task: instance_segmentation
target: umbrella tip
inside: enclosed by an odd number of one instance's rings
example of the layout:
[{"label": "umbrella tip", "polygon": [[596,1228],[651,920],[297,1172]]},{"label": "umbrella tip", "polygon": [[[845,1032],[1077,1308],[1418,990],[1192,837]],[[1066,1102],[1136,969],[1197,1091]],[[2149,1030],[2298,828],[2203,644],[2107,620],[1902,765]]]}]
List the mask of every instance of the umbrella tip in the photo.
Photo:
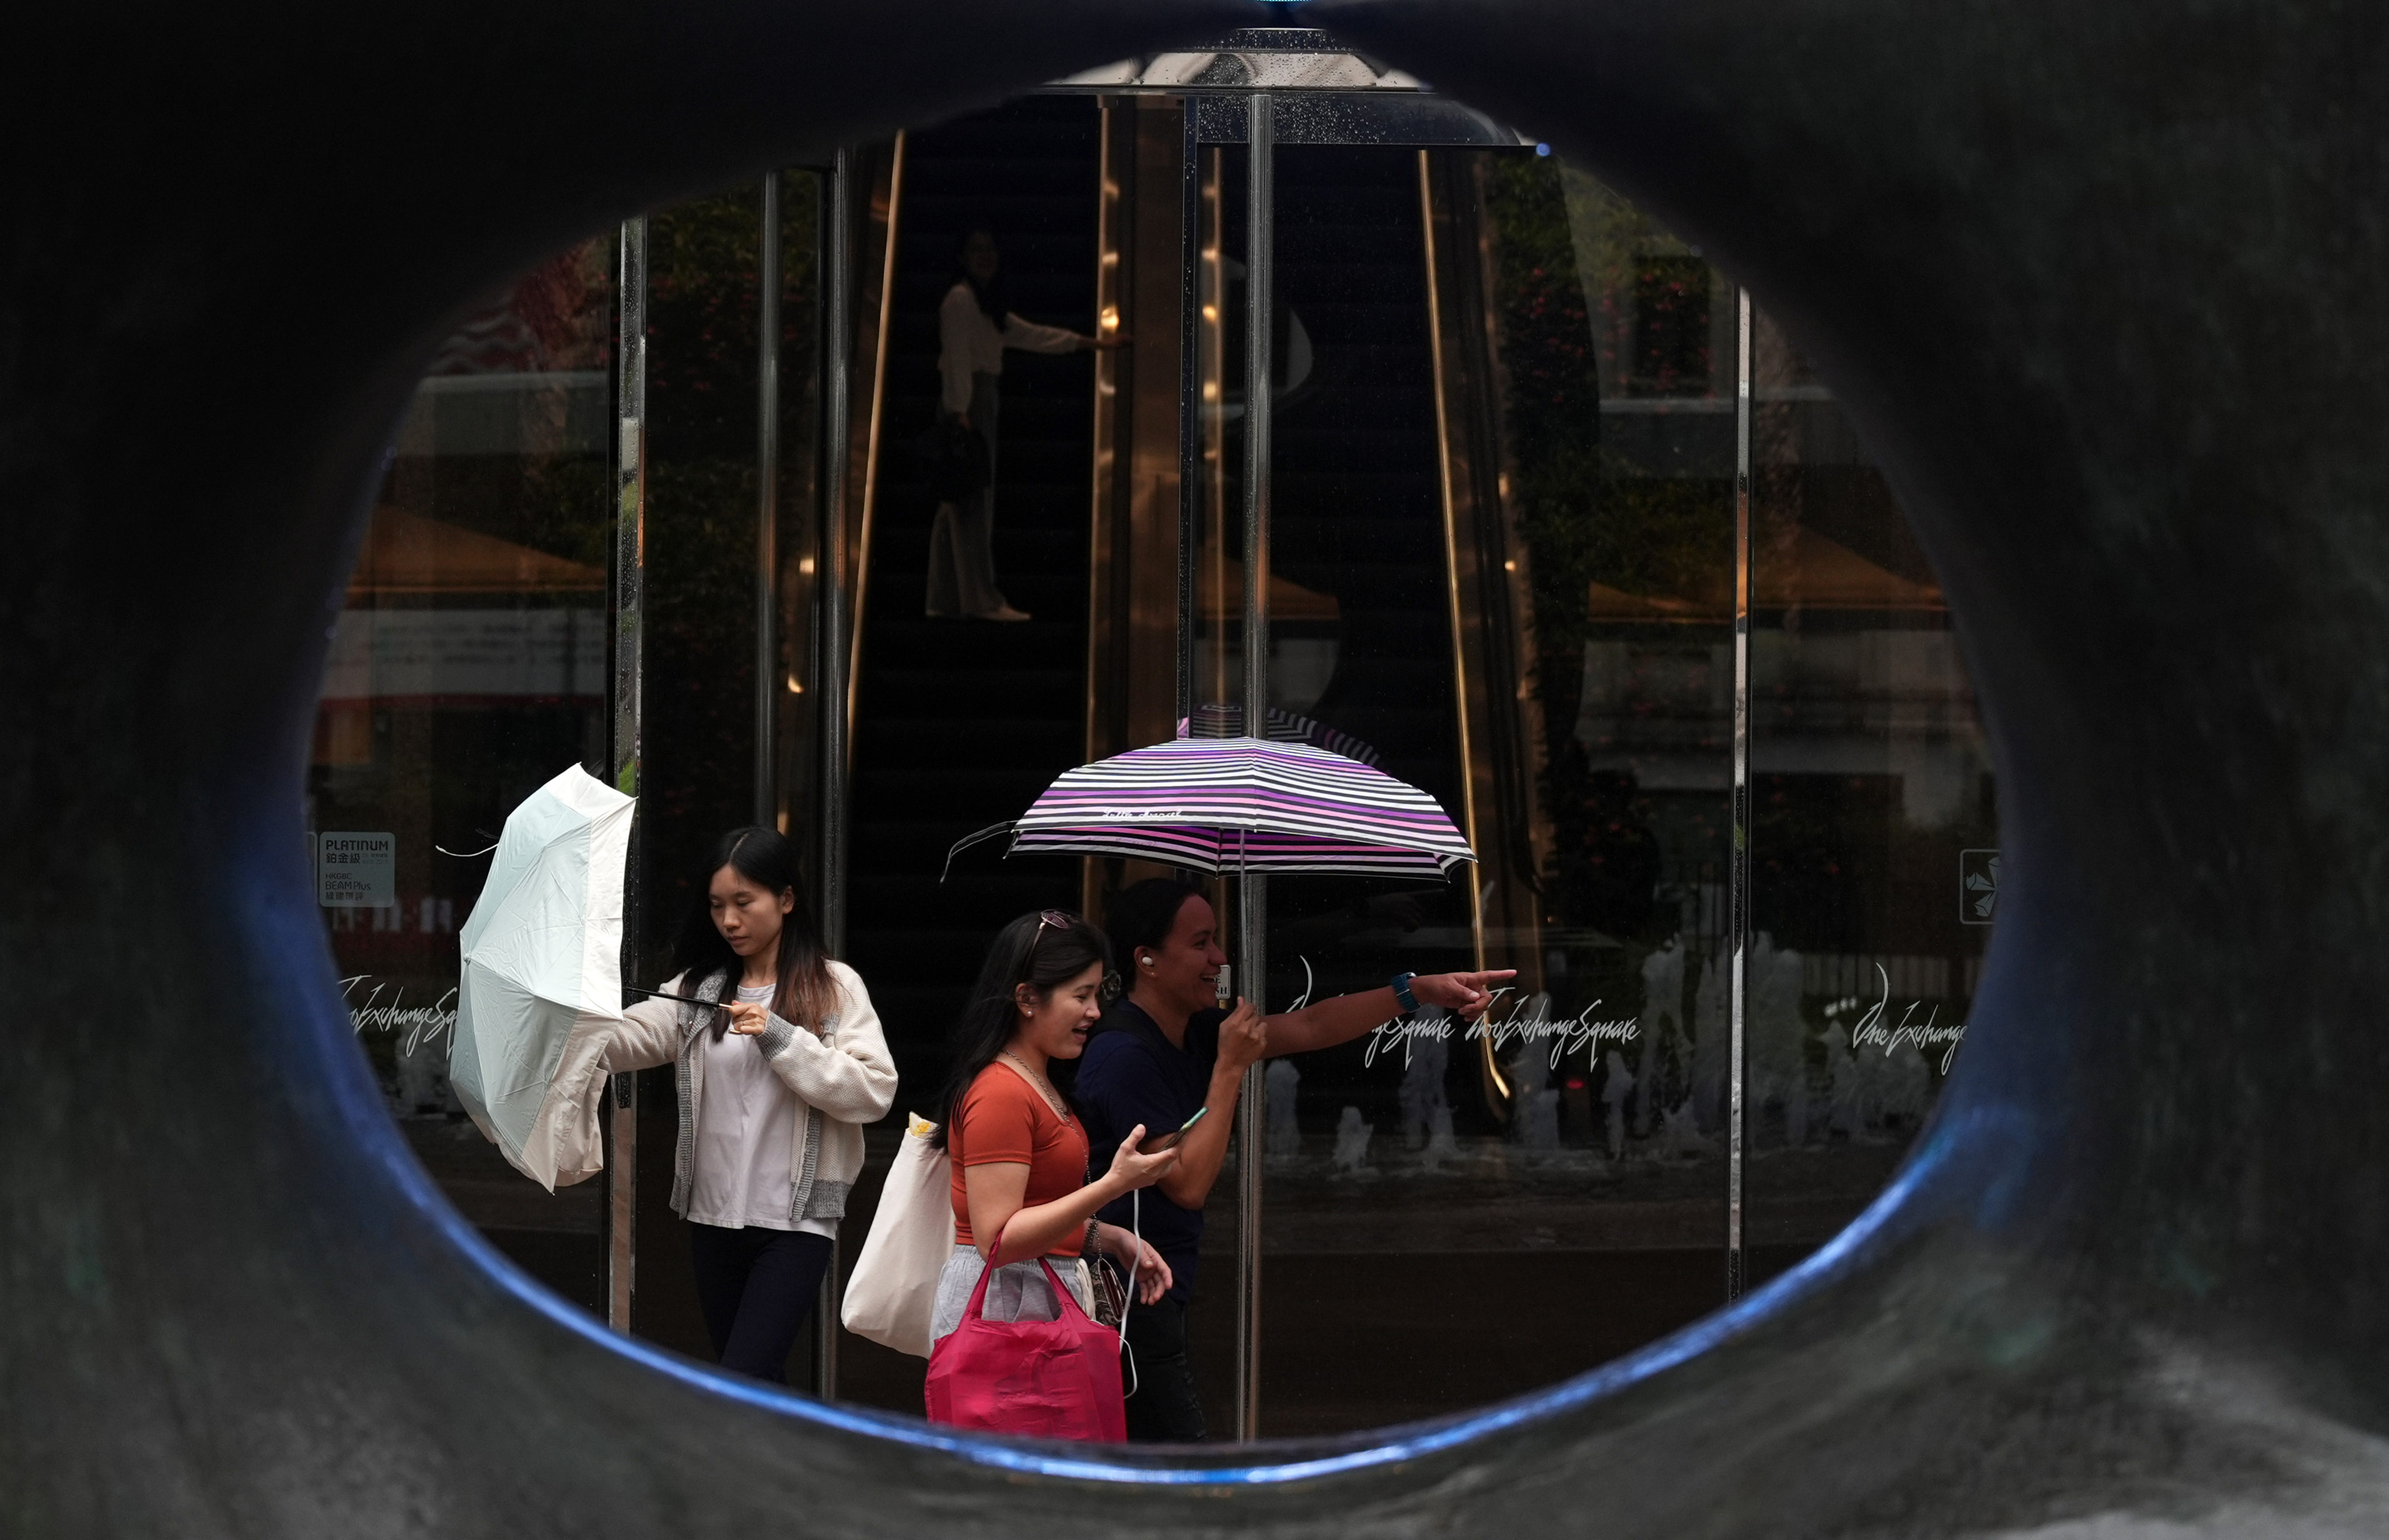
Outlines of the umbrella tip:
[{"label": "umbrella tip", "polygon": [[962,851],[986,840],[1011,831],[1015,828],[1015,821],[1007,820],[967,835],[950,847],[939,882],[941,885],[951,872],[952,861]]}]

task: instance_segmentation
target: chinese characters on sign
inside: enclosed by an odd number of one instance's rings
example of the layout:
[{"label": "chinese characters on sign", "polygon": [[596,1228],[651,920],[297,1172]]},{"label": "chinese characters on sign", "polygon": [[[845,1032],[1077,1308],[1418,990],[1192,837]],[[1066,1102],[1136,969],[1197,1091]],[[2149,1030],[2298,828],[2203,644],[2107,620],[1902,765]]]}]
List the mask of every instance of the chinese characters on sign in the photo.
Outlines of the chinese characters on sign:
[{"label": "chinese characters on sign", "polygon": [[380,908],[395,904],[395,834],[389,833],[326,832],[318,835],[316,858],[319,906],[329,908],[352,907]]}]

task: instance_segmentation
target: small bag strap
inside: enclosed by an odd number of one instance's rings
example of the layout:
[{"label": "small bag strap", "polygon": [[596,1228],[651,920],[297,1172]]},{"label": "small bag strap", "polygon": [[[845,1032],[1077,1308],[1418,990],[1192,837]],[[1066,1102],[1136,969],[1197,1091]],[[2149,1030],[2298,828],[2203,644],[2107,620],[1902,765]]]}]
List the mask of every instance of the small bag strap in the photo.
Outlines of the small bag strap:
[{"label": "small bag strap", "polygon": [[[982,1268],[981,1275],[971,1295],[962,1317],[963,1322],[980,1319],[982,1315],[984,1297],[996,1268],[990,1260]],[[1000,1250],[1001,1241],[1000,1236],[995,1249]]]},{"label": "small bag strap", "polygon": [[1057,1297],[1057,1302],[1062,1308],[1084,1320],[1091,1320],[1083,1307],[1080,1305],[1076,1293],[1066,1286],[1054,1267],[1050,1259],[1041,1255],[1038,1259],[1045,1272]]},{"label": "small bag strap", "polygon": [[1128,1270],[1128,1278],[1120,1310],[1118,1328],[1119,1345],[1127,1365],[1128,1380],[1122,1399],[1134,1395],[1141,1386],[1133,1348],[1126,1340],[1126,1322],[1135,1304],[1137,1273],[1143,1249],[1141,1231],[1141,1190],[1131,1190],[1131,1233],[1134,1244]]}]

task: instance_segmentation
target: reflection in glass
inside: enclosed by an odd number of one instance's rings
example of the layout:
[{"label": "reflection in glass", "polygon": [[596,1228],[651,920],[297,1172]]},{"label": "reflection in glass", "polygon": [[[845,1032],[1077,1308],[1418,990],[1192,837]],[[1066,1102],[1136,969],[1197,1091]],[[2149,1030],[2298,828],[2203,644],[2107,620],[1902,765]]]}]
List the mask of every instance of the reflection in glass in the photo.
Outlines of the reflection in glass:
[{"label": "reflection in glass", "polygon": [[[1596,185],[1531,155],[1451,157],[1438,181],[1413,151],[1286,149],[1279,263],[1287,303],[1308,325],[1317,383],[1281,415],[1277,570],[1336,599],[1332,670],[1311,714],[1371,745],[1389,770],[1461,810],[1463,776],[1477,780],[1483,890],[1286,882],[1273,895],[1272,999],[1367,987],[1400,969],[1515,967],[1521,979],[1487,1034],[1433,1019],[1271,1068],[1263,1431],[1335,1432],[1454,1409],[1565,1377],[1693,1317],[1722,1297],[1722,972],[1730,618],[1719,611],[1732,576],[1732,290],[1693,253]],[[1463,695],[1470,758],[1496,754],[1504,721],[1528,749],[1500,769],[1462,761]],[[1454,670],[1454,640],[1479,673],[1506,656],[1499,686]],[[1493,899],[1514,872],[1530,907],[1523,915]],[[1437,185],[1451,237],[1426,240]]]},{"label": "reflection in glass", "polygon": [[1309,377],[1279,403],[1273,571],[1329,601],[1306,634],[1273,624],[1273,653],[1317,645],[1320,679],[1285,666],[1271,695],[1476,821],[1479,892],[1292,880],[1272,885],[1271,1004],[1375,986],[1396,970],[1514,966],[1521,979],[1491,1032],[1472,1036],[1433,1017],[1270,1067],[1261,1428],[1268,1433],[1329,1432],[1456,1409],[1584,1369],[1690,1321],[1725,1300],[1733,987],[1731,831],[1738,359],[1754,355],[1753,770],[1744,1191],[1752,1273],[1775,1271],[1828,1237],[1880,1190],[1927,1108],[1973,984],[1997,878],[1986,758],[1942,601],[1887,490],[1827,393],[1758,312],[1746,354],[1739,293],[1698,251],[1591,178],[1551,157],[1289,147],[1280,152],[1279,289],[1305,338]]},{"label": "reflection in glass", "polygon": [[[474,905],[502,820],[525,795],[573,761],[602,776],[607,770],[617,241],[608,233],[541,265],[442,345],[404,418],[335,635],[311,752],[310,808],[327,929],[365,1051],[414,1149],[462,1213],[533,1274],[593,1311],[605,1308],[605,1182],[592,1180],[548,1194],[513,1170],[465,1117],[445,1076],[458,964],[456,933]],[[640,832],[651,925],[669,927],[691,850],[787,792],[756,785],[758,585],[775,575],[782,585],[774,660],[791,703],[775,713],[778,779],[795,782],[809,765],[810,581],[814,562],[816,177],[783,172],[777,573],[758,568],[759,188],[751,186],[655,214],[650,221],[645,745]],[[642,1163],[638,1245],[671,1261],[642,1269],[635,1326],[671,1345],[706,1345],[684,1284],[683,1241],[650,1177],[669,1184],[669,1158]],[[672,1100],[643,1097],[649,1150],[671,1151]],[[660,961],[659,936],[650,935],[632,956]]]},{"label": "reflection in glass", "polygon": [[[1616,1200],[1654,1204],[1621,1232],[1620,1287],[1642,1289],[1652,1319],[1683,1320],[1722,1301],[1731,999],[1730,872],[1736,300],[1732,285],[1670,232],[1588,176],[1555,160],[1514,159],[1490,171],[1516,358],[1509,398],[1521,542],[1531,566],[1551,840],[1546,895],[1553,998],[1631,1001],[1636,1033],[1559,1078],[1564,1124],[1614,1164]],[[1589,344],[1579,362],[1557,319],[1579,295]]]},{"label": "reflection in glass", "polygon": [[[1191,655],[1191,731],[1231,736],[1245,730],[1242,705],[1244,610],[1242,430],[1245,368],[1247,191],[1244,146],[1205,146],[1195,150],[1194,268],[1196,411],[1194,591]],[[1237,1284],[1242,1211],[1235,1139],[1231,1140],[1224,1165],[1204,1204],[1198,1278],[1185,1315],[1189,1366],[1207,1428],[1217,1437],[1234,1434],[1241,1359]],[[1233,881],[1203,880],[1223,935],[1233,935]],[[1283,574],[1272,572],[1271,614],[1282,621],[1305,610],[1304,596],[1288,592]],[[1123,871],[1119,888],[1150,872]]]},{"label": "reflection in glass", "polygon": [[[750,183],[662,210],[648,219],[645,634],[640,853],[644,926],[638,954],[652,966],[662,966],[675,931],[695,899],[695,868],[721,833],[754,821],[756,615],[753,604],[759,503],[757,406],[760,185]],[[669,1124],[674,1113],[667,1094],[649,1109]]]},{"label": "reflection in glass", "polygon": [[[807,725],[804,694],[811,675],[786,634],[766,654],[755,596],[760,580],[794,577],[809,595],[814,495],[791,469],[811,470],[818,431],[813,393],[819,176],[786,171],[780,175],[780,276],[775,553],[797,570],[762,571],[760,444],[763,184],[748,182],[648,216],[645,669],[641,803],[635,861],[644,932],[635,954],[645,983],[659,983],[670,965],[672,935],[694,905],[707,854],[722,834],[786,807],[799,851],[808,847],[810,805],[791,801],[782,787],[758,784],[758,735],[773,728],[758,707],[758,668],[785,669],[773,721]],[[688,1227],[668,1205],[679,1115],[669,1068],[647,1071],[639,1100],[637,1248],[641,1258],[632,1323],[637,1334],[708,1360],[714,1356],[687,1267]],[[806,760],[810,742],[782,734],[780,755],[760,757],[776,769]],[[811,1348],[808,1339],[789,1364],[790,1383],[805,1383]]]},{"label": "reflection in glass", "polygon": [[570,762],[604,773],[608,683],[607,583],[614,243],[594,239],[540,265],[445,341],[420,385],[401,426],[334,637],[311,751],[308,808],[326,927],[361,1042],[414,1151],[464,1214],[532,1274],[593,1309],[603,1305],[602,1187],[593,1183],[550,1195],[513,1171],[465,1117],[445,1076],[458,968],[457,929],[469,912],[505,813]]},{"label": "reflection in glass", "polygon": [[[1828,388],[1701,253],[1576,168],[1532,153],[1286,145],[1277,154],[1269,720],[1254,725],[1374,761],[1465,821],[1483,861],[1448,885],[1291,877],[1271,885],[1269,1006],[1380,986],[1397,971],[1514,967],[1519,983],[1481,1034],[1426,1012],[1341,1048],[1273,1062],[1265,1073],[1259,1427],[1266,1435],[1332,1432],[1458,1410],[1590,1368],[1714,1309],[1726,1290],[1737,427],[1748,427],[1753,515],[1744,1203],[1753,1277],[1811,1251],[1878,1192],[1929,1109],[1962,1033],[1999,880],[1988,761],[1944,603],[1887,488]],[[883,494],[860,713],[856,892],[855,942],[910,1077],[932,1066],[955,984],[926,972],[982,923],[1153,874],[1129,863],[990,865],[934,883],[946,838],[1016,811],[1106,732],[1178,716],[1167,672],[1124,655],[1160,634],[1140,598],[1086,633],[1087,553],[1165,508],[1173,558],[1178,417],[1119,353],[1102,439],[1082,363],[1019,376],[1022,432],[1001,525],[1047,630],[941,630],[903,600],[927,525],[903,444],[926,411],[930,317],[962,223],[997,214],[1038,316],[1083,325],[1094,249],[1119,259],[1120,330],[1156,339],[1195,312],[1191,730],[1241,732],[1245,148],[1197,149],[1192,291],[1170,293],[1180,259],[1175,109],[1037,103],[920,134],[907,176],[872,176],[871,250],[898,247],[880,444],[857,443]],[[601,1186],[540,1193],[458,1116],[442,1080],[456,939],[504,811],[567,762],[607,763],[612,241],[545,263],[445,347],[406,418],[334,643],[309,777],[325,912],[367,1050],[415,1149],[472,1220],[567,1295],[599,1304]],[[678,914],[691,851],[760,810],[811,847],[817,462],[819,181],[783,172],[776,540],[761,538],[760,190],[747,186],[655,215],[650,223],[647,675],[642,870],[652,928]],[[1233,1156],[1210,1197],[1189,1343],[1207,1422],[1233,1428],[1238,1182]],[[676,1222],[641,1181],[639,1331],[703,1351]],[[918,1364],[847,1344],[840,1389],[884,1406],[917,1407]],[[1087,501],[1107,455],[1169,475]],[[670,1150],[672,1098],[648,1095],[642,1140]],[[1125,585],[1159,547],[1131,544],[1106,567]],[[857,377],[879,379],[868,309]],[[850,1256],[876,1176],[855,1196]]]},{"label": "reflection in glass", "polygon": [[1998,846],[1988,757],[1945,602],[1889,489],[1834,397],[1761,310],[1756,320],[1753,433],[1752,915],[1756,938],[1749,992],[1750,1222],[1760,1271],[1787,1266],[1848,1223],[1883,1187],[1953,1064],[1995,910]]},{"label": "reflection in glass", "polygon": [[819,816],[813,710],[813,611],[822,533],[817,515],[822,383],[820,342],[823,172],[789,169],[779,173],[780,295],[777,350],[776,538],[773,541],[778,597],[772,722],[775,732],[769,821],[794,838],[811,861],[811,836]]},{"label": "reflection in glass", "polygon": [[[1429,793],[1455,816],[1463,802],[1417,156],[1404,150],[1293,146],[1279,148],[1276,274],[1288,371],[1276,406],[1271,566],[1274,579],[1314,600],[1308,616],[1283,599],[1272,603],[1272,705],[1309,717],[1350,753]],[[1270,1063],[1266,1075],[1259,1430],[1271,1435],[1383,1423],[1450,1397],[1478,1399],[1473,1370],[1487,1359],[1417,1317],[1445,1314],[1455,1287],[1482,1265],[1458,1229],[1481,1193],[1476,1155],[1495,1124],[1475,1088],[1468,1043],[1419,1042],[1413,1050],[1363,1040]],[[1271,884],[1270,1007],[1380,987],[1396,973],[1472,967],[1475,945],[1467,887],[1309,876]]]}]

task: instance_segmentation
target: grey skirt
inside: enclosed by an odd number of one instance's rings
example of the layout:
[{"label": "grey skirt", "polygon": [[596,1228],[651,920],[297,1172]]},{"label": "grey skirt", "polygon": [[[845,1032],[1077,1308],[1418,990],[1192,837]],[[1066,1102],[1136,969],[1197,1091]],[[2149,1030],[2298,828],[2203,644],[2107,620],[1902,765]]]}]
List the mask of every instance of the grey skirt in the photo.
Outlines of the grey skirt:
[{"label": "grey skirt", "polygon": [[[981,1318],[999,1321],[1058,1319],[1062,1313],[1044,1269],[1035,1258],[1002,1266],[989,1286]],[[986,1265],[974,1246],[957,1243],[941,1270],[933,1308],[932,1343],[951,1334],[959,1325]],[[1080,1258],[1055,1256],[1047,1259],[1082,1309],[1092,1315],[1095,1306],[1086,1266]]]}]

